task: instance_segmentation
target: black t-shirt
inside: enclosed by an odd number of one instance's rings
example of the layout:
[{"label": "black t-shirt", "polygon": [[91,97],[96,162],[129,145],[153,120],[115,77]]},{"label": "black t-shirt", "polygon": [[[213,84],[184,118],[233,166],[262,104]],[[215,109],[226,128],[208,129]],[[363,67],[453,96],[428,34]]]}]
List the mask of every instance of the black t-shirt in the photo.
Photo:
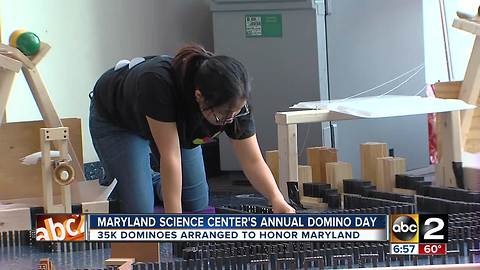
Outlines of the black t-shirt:
[{"label": "black t-shirt", "polygon": [[127,65],[116,70],[112,68],[103,74],[96,84],[94,90],[94,99],[95,107],[100,114],[118,126],[125,128],[149,140],[154,141],[145,116],[164,122],[176,122],[181,148],[193,148],[201,144],[209,142],[217,137],[223,130],[231,139],[242,139],[247,138],[255,134],[255,128],[252,113],[237,118],[231,123],[224,126],[216,126],[211,124],[204,118],[194,97],[193,89],[180,89],[176,84],[175,75],[171,63],[171,57],[165,56],[144,57],[146,60],[131,68]]}]

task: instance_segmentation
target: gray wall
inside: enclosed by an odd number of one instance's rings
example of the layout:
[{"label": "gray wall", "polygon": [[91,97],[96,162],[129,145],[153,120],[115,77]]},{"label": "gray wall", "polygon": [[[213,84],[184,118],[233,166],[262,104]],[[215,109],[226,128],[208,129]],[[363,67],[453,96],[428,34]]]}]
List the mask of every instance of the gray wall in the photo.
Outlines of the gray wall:
[{"label": "gray wall", "polygon": [[[341,99],[355,94],[387,81],[419,65],[424,63],[423,23],[422,0],[334,0],[332,6],[332,13],[327,17],[328,45],[330,84],[332,99]],[[339,121],[336,134],[337,146],[341,160],[353,163],[355,175],[359,176],[360,161],[359,144],[369,141],[386,142],[390,148],[394,148],[397,156],[406,158],[408,170],[428,166],[427,121],[426,115],[367,120]],[[390,94],[395,95],[414,95],[425,86],[425,73],[423,69],[407,83]],[[401,79],[362,96],[372,96],[381,94],[397,85],[409,76],[405,76]]]},{"label": "gray wall", "polygon": [[[101,73],[121,59],[129,59],[136,56],[160,54],[174,54],[179,47],[188,42],[193,41],[201,43],[209,49],[213,48],[212,25],[208,0],[143,0],[139,1],[123,0],[90,0],[74,1],[52,0],[35,1],[27,0],[0,0],[0,17],[2,21],[2,40],[8,42],[8,37],[15,29],[25,28],[38,34],[40,39],[50,44],[53,48],[39,66],[50,95],[60,117],[81,117],[83,121],[84,147],[85,162],[94,161],[97,157],[91,143],[88,127],[88,108],[89,104],[88,93]],[[7,109],[8,122],[34,120],[41,118],[23,76],[18,76]]]}]

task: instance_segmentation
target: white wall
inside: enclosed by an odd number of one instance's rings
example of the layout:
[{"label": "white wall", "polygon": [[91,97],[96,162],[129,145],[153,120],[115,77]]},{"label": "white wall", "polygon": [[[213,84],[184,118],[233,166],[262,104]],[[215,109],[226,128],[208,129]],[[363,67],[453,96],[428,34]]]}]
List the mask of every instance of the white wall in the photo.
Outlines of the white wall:
[{"label": "white wall", "polygon": [[[424,24],[425,52],[426,79],[427,83],[434,83],[438,81],[448,81],[448,77],[444,47],[441,21],[439,4],[439,0],[423,0]],[[480,3],[480,0],[445,0],[446,13],[451,52],[453,75],[453,80],[463,80],[464,75],[471,51],[474,38],[472,34],[456,29],[451,26],[456,14],[457,10],[465,11],[472,14],[475,14]]]},{"label": "white wall", "polygon": [[[84,158],[85,162],[96,161],[97,157],[92,145],[88,128],[88,111],[89,103],[88,94],[103,71],[113,66],[115,62],[123,58],[128,59],[137,56],[161,54],[172,54],[185,43],[192,41],[201,43],[209,49],[213,48],[211,16],[209,12],[209,0],[84,0],[80,1],[46,0],[39,1],[25,0],[0,0],[0,16],[2,23],[2,40],[8,43],[8,37],[15,29],[24,28],[36,33],[44,41],[51,45],[52,49],[39,66],[39,70],[42,75],[54,105],[60,117],[79,117],[83,119]],[[7,118],[8,122],[42,119],[22,74],[17,79],[7,107]]]}]

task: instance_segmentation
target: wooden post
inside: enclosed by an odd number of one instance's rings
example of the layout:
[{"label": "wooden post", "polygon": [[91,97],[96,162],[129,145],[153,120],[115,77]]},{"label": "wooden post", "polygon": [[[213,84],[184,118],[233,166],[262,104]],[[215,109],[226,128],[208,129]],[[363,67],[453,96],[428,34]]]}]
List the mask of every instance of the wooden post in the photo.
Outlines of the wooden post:
[{"label": "wooden post", "polygon": [[442,187],[458,187],[455,175],[453,169],[453,162],[462,162],[462,156],[460,120],[460,111],[453,111],[451,112],[437,113],[437,121],[441,122],[437,126],[442,139],[441,148],[441,158],[439,164],[437,164],[436,172],[435,176],[436,180],[435,185]]},{"label": "wooden post", "polygon": [[298,177],[299,197],[301,201],[304,196],[304,192],[303,185],[305,183],[311,183],[312,181],[312,169],[310,166],[300,165],[298,167]]},{"label": "wooden post", "polygon": [[338,190],[339,193],[343,193],[343,180],[346,179],[352,179],[353,177],[353,173],[352,166],[350,163],[344,162],[330,162],[325,164],[326,168],[326,182]]},{"label": "wooden post", "polygon": [[307,149],[307,159],[308,163],[312,168],[312,182],[319,183],[326,183],[327,179],[326,173],[325,164],[329,162],[337,162],[337,150],[333,148],[321,147],[312,147]]},{"label": "wooden post", "polygon": [[54,165],[50,155],[51,148],[50,143],[54,141],[60,141],[60,160],[67,160],[68,156],[67,143],[69,140],[68,128],[64,127],[58,128],[40,128],[40,137],[42,157],[41,159],[42,173],[43,198],[44,202],[44,209],[45,213],[72,213],[71,202],[71,192],[69,183],[61,186],[61,198],[62,202],[59,204],[55,204],[53,200],[53,184],[54,172],[53,174]]},{"label": "wooden post", "polygon": [[398,174],[404,174],[406,171],[406,163],[404,158],[392,157],[385,157],[381,158],[377,158],[376,163],[377,161],[377,178],[376,176],[377,181],[376,186],[378,191],[387,192],[393,192],[393,188],[395,187],[395,176]]},{"label": "wooden post", "polygon": [[279,163],[278,150],[273,150],[271,151],[266,151],[266,161],[267,165],[272,173],[278,186],[279,184]]},{"label": "wooden post", "polygon": [[14,81],[16,74],[21,69],[22,63],[18,61],[5,56],[0,54],[0,125],[5,122],[6,107],[7,103]]},{"label": "wooden post", "polygon": [[277,128],[278,136],[279,165],[279,188],[283,195],[285,199],[289,200],[288,199],[287,181],[298,181],[298,158],[297,135],[297,124],[278,124]]},{"label": "wooden post", "polygon": [[360,144],[360,151],[361,171],[361,175],[362,179],[369,181],[376,185],[377,169],[377,158],[388,157],[387,143],[369,142]]}]

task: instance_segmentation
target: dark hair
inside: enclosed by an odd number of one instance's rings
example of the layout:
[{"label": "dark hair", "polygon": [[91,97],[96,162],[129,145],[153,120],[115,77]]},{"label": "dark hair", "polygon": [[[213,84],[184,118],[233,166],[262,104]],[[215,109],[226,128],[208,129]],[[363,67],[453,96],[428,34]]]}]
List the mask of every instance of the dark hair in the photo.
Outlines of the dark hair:
[{"label": "dark hair", "polygon": [[224,56],[217,56],[197,44],[191,44],[180,49],[172,61],[172,65],[177,77],[177,82],[184,91],[193,95],[194,89],[199,88],[204,98],[207,109],[227,104],[232,105],[240,99],[248,100],[250,96],[250,84],[247,71],[241,63],[232,57]]}]

